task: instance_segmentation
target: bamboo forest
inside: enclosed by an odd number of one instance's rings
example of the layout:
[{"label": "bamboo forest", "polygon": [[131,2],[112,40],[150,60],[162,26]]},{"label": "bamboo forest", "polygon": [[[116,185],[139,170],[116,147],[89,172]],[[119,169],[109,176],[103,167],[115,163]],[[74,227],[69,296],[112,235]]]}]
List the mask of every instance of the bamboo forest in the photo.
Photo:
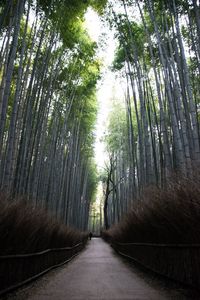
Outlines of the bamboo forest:
[{"label": "bamboo forest", "polygon": [[[100,253],[105,246],[105,254],[110,256],[109,243],[117,253],[167,277],[198,290],[200,285],[199,273],[200,268],[200,115],[200,4],[198,0],[0,0],[0,245],[0,296],[36,277],[50,269],[72,259],[85,247],[88,254]],[[113,283],[107,283],[116,290],[112,299],[200,299],[190,295],[157,295],[152,287],[141,288],[141,295],[134,297],[130,289],[130,297],[117,296],[117,289]],[[32,267],[25,267],[25,262],[13,264],[10,256],[30,256]],[[98,299],[80,291],[81,298],[76,298],[75,287],[67,299]],[[33,261],[34,257],[49,252],[47,260]],[[91,289],[104,290],[100,278]],[[66,299],[47,288],[52,295],[50,299]],[[32,299],[47,299],[37,293]],[[79,263],[77,257],[69,267]],[[30,297],[19,295],[19,300]],[[110,299],[105,290],[105,299]],[[104,277],[100,272],[98,277]]]}]

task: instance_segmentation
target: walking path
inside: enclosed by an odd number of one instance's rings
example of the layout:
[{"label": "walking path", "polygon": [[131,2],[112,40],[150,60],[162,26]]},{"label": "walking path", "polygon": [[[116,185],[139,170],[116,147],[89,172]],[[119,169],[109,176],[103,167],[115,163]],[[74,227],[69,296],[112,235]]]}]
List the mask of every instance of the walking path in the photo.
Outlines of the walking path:
[{"label": "walking path", "polygon": [[94,238],[90,241],[86,249],[72,261],[63,267],[60,268],[39,280],[31,287],[26,288],[16,294],[18,295],[8,299],[25,300],[95,300],[120,300],[139,299],[144,300],[181,299],[188,299],[177,289],[167,290],[158,286],[153,285],[143,278],[140,272],[138,274],[137,270],[134,270],[134,266],[130,266],[113,251],[112,248],[101,239]]}]

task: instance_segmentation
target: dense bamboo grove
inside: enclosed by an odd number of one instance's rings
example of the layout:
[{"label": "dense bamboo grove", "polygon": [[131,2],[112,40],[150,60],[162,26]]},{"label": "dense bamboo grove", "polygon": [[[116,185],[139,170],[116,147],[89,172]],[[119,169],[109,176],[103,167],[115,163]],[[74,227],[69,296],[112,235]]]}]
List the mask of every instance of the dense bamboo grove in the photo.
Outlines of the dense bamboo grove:
[{"label": "dense bamboo grove", "polygon": [[154,185],[161,187],[165,187],[171,175],[175,171],[180,177],[193,178],[193,169],[198,167],[200,158],[199,129],[199,103],[200,97],[199,93],[200,49],[200,13],[199,2],[195,0],[184,1],[174,0],[167,1],[149,0],[142,1],[134,0],[126,1],[122,0],[120,13],[115,9],[115,5],[111,3],[108,18],[111,24],[115,29],[119,43],[112,69],[126,79],[127,85],[125,99],[125,107],[121,104],[115,106],[112,113],[106,141],[110,159],[104,179],[105,193],[105,205],[104,210],[105,224],[107,228],[112,224],[118,222],[123,214],[128,211],[134,199],[139,197],[147,186]]},{"label": "dense bamboo grove", "polygon": [[107,1],[107,18],[115,32],[118,44],[112,69],[126,81],[126,88],[124,105],[114,100],[106,141],[109,158],[106,171],[103,175],[105,197],[104,218],[106,228],[120,220],[122,215],[128,211],[134,199],[141,195],[147,186],[154,185],[162,188],[166,186],[170,177],[174,172],[187,178],[193,178],[194,167],[198,168],[200,157],[199,130],[199,97],[200,47],[200,15],[199,2],[195,0],[162,0],[82,1],[10,0],[0,2],[0,188],[10,199],[19,195],[25,197],[34,205],[39,206],[52,213],[63,222],[81,229],[87,229],[90,204],[96,188],[97,177],[93,156],[94,127],[97,109],[96,100],[96,84],[100,76],[100,63],[96,55],[97,44],[91,41],[84,27],[84,14],[89,6],[101,13]]},{"label": "dense bamboo grove", "polygon": [[87,229],[89,207],[96,185],[96,172],[93,160],[93,128],[96,116],[96,107],[95,88],[99,75],[100,64],[95,56],[96,44],[91,41],[83,25],[84,15],[89,5],[99,11],[103,8],[103,1],[68,1],[18,0],[0,1],[0,189],[9,196],[23,196],[33,204],[38,205],[51,212],[59,219],[65,223],[81,229]]}]

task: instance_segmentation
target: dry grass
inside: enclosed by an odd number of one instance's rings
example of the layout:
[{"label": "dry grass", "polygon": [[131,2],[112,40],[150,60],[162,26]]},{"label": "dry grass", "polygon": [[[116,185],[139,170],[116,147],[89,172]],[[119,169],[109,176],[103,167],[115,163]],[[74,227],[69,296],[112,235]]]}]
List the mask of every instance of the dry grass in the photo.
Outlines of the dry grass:
[{"label": "dry grass", "polygon": [[[191,247],[190,244],[195,244],[200,244],[200,177],[197,173],[193,180],[181,178],[181,180],[173,178],[166,189],[160,189],[156,187],[152,187],[147,189],[141,198],[137,200],[129,214],[118,224],[103,233],[103,237],[107,240],[112,243],[115,250],[128,256],[150,269],[177,281],[199,289],[200,285],[200,279],[199,275],[200,267],[200,247]],[[185,247],[170,247],[168,244],[189,244]],[[167,247],[160,247],[159,244],[167,244]],[[135,245],[133,243],[146,243],[148,244]],[[155,244],[154,247],[151,243]]]},{"label": "dry grass", "polygon": [[78,231],[69,228],[47,215],[43,210],[34,208],[29,204],[24,201],[16,201],[12,202],[4,201],[2,194],[0,197],[0,255],[11,254],[17,254],[32,253],[52,248],[58,248],[72,246],[84,240],[87,235]]},{"label": "dry grass", "polygon": [[174,178],[168,185],[166,189],[160,189],[156,187],[147,188],[142,197],[136,201],[131,211],[119,224],[114,226],[104,234],[107,238],[112,240],[126,243],[131,242],[162,243],[200,243],[200,176],[198,175],[191,179],[184,179],[178,180]]}]

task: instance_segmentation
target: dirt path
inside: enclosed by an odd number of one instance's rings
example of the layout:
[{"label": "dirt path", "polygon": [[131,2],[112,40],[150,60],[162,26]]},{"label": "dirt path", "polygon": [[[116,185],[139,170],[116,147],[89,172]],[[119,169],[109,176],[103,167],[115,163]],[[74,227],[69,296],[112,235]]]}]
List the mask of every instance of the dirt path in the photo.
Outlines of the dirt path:
[{"label": "dirt path", "polygon": [[115,300],[119,300],[139,299],[143,300],[148,299],[156,300],[169,299],[195,299],[191,298],[185,297],[182,290],[171,289],[162,287],[144,278],[144,273],[143,275],[119,257],[114,252],[110,246],[101,239],[93,239],[82,253],[71,262],[63,267],[58,269],[34,283],[33,286],[29,286],[18,292],[15,296],[9,297],[9,299],[24,300],[91,300]]}]

